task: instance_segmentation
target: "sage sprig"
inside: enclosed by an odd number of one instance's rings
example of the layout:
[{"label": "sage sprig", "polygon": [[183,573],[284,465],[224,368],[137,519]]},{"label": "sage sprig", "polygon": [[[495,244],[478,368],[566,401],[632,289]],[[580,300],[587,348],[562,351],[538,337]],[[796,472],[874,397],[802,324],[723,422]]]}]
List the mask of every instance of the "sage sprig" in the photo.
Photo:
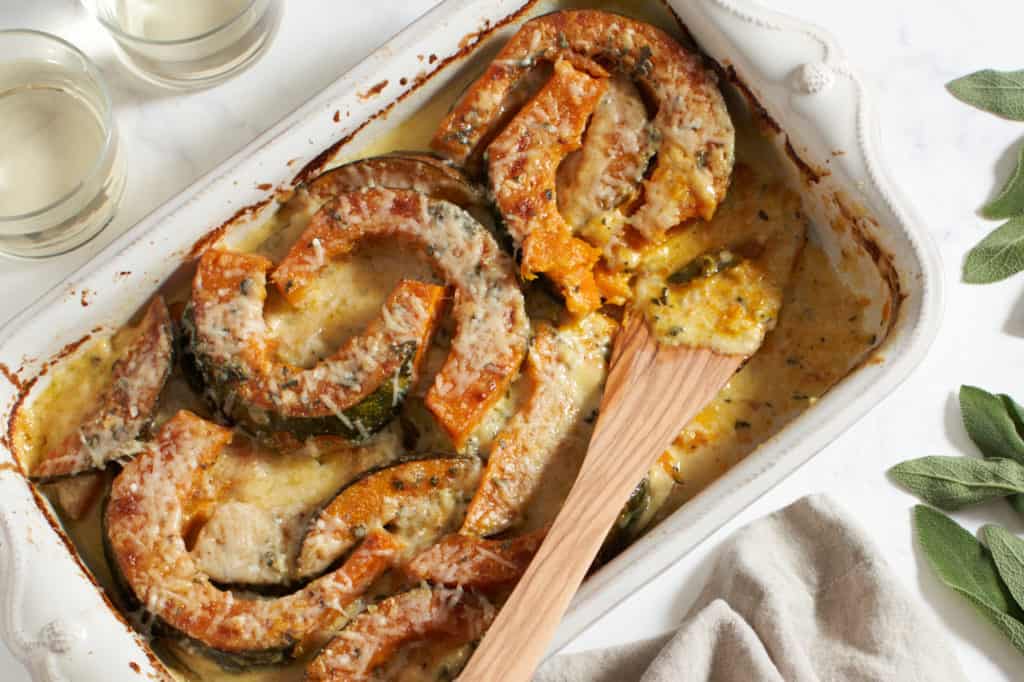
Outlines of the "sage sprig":
[{"label": "sage sprig", "polygon": [[918,505],[914,510],[914,518],[919,544],[930,566],[943,583],[967,599],[981,615],[1002,631],[1019,651],[1024,652],[1024,624],[1020,619],[1022,615],[1020,609],[1001,580],[991,553],[967,531],[947,516],[926,506]]},{"label": "sage sprig", "polygon": [[1024,467],[1010,459],[992,459],[984,460],[971,457],[949,457],[929,456],[903,462],[891,468],[888,473],[895,480],[925,502],[942,509],[952,511],[990,499],[1024,493]]},{"label": "sage sprig", "polygon": [[[1024,146],[1018,154],[1018,164],[1014,173],[998,196],[982,208],[982,216],[993,219],[1008,219],[1010,220],[992,232],[968,253],[963,264],[963,280],[968,283],[990,283],[1002,280],[1024,270]],[[1016,121],[1024,121],[1024,71],[1003,72],[991,70],[983,70],[953,81],[947,84],[947,89],[960,100],[985,111]]]},{"label": "sage sprig", "polygon": [[[954,510],[995,497],[1010,496],[1018,511],[1024,511],[1024,441],[1024,409],[1007,395],[993,394],[976,387],[964,385],[959,392],[960,406],[965,429],[985,457],[923,457],[903,462],[889,469],[890,477],[922,499],[938,508]],[[928,506],[919,505],[914,508],[914,522],[918,543],[925,558],[941,581],[969,601],[980,614],[999,629],[1017,649],[1024,653],[1024,541],[1005,529],[994,525],[985,526],[981,532],[983,543],[946,515]]]}]

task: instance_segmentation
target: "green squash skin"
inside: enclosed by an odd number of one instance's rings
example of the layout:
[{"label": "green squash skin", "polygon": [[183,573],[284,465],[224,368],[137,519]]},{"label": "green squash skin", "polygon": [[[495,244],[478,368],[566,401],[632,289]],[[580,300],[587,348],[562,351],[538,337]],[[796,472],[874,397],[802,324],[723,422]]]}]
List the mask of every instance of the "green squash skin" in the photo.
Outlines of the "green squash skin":
[{"label": "green squash skin", "polygon": [[646,476],[636,487],[621,511],[615,523],[609,533],[599,553],[596,565],[602,565],[610,561],[622,551],[633,541],[640,530],[638,526],[652,502],[649,482]]},{"label": "green squash skin", "polygon": [[[410,463],[434,460],[442,460],[469,466],[480,462],[474,457],[453,453],[422,452],[405,454],[390,462],[369,468],[342,485],[334,494],[325,499],[318,509],[310,515],[300,546],[304,544],[307,535],[316,527],[316,523],[325,509],[339,496],[343,494],[351,487],[371,477],[382,474],[396,467]],[[349,551],[335,560],[323,573],[302,579],[304,583],[309,582],[340,567],[347,560]]]},{"label": "green squash skin", "polygon": [[219,365],[203,354],[196,336],[191,303],[183,313],[182,324],[183,336],[182,369],[191,386],[206,398],[218,413],[233,423],[258,437],[287,432],[301,439],[319,435],[337,435],[355,444],[364,443],[396,417],[413,383],[413,364],[417,351],[417,344],[409,341],[398,348],[402,361],[395,374],[382,381],[379,387],[358,403],[341,411],[344,420],[335,415],[315,417],[289,417],[248,405],[238,397],[232,386],[246,377],[245,369],[235,364]]}]

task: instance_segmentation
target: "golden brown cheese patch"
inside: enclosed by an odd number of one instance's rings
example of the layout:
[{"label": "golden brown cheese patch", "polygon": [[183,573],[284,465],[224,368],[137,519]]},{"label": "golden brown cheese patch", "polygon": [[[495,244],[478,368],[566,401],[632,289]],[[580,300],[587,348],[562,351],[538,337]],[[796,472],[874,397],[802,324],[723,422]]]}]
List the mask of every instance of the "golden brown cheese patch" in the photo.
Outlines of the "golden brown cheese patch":
[{"label": "golden brown cheese patch", "polygon": [[675,232],[663,243],[648,250],[636,286],[636,304],[645,314],[659,340],[664,343],[710,348],[723,354],[750,355],[755,352],[768,332],[776,325],[786,286],[806,238],[807,222],[801,211],[799,196],[779,185],[762,183],[748,167],[737,167],[732,190],[713,222],[697,222]]}]

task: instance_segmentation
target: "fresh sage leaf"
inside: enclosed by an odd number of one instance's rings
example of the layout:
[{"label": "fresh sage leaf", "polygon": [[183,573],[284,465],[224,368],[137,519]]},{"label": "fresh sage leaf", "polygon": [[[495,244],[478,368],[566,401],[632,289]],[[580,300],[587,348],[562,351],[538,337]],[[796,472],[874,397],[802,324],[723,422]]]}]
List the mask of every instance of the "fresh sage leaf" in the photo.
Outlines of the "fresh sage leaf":
[{"label": "fresh sage leaf", "polygon": [[922,500],[944,510],[956,510],[988,499],[1024,493],[1024,466],[1011,459],[990,459],[984,460],[973,457],[949,457],[929,456],[903,462],[889,469],[890,476]]},{"label": "fresh sage leaf", "polygon": [[1020,428],[1021,420],[1021,407],[1006,395],[995,395],[973,386],[965,385],[960,388],[959,397],[961,413],[964,425],[969,435],[985,457],[1011,458],[1024,465],[1024,437]]},{"label": "fresh sage leaf", "polygon": [[1024,541],[1000,526],[994,525],[985,525],[982,530],[982,536],[995,562],[999,575],[1018,605],[1024,608]]},{"label": "fresh sage leaf", "polygon": [[976,609],[1002,632],[1019,652],[1024,653],[1024,623],[1019,619],[1005,613],[996,610],[989,604],[978,599],[973,595],[961,592]]},{"label": "fresh sage leaf", "polygon": [[942,582],[968,600],[978,612],[1004,633],[1018,650],[1024,652],[1024,624],[1020,620],[1022,613],[1001,581],[994,561],[987,549],[968,532],[947,516],[927,506],[919,505],[913,510],[918,540],[927,561]]},{"label": "fresh sage leaf", "polygon": [[991,219],[1005,219],[1024,214],[1024,145],[1021,145],[1016,168],[1013,174],[999,195],[982,208],[982,216]]},{"label": "fresh sage leaf", "polygon": [[968,253],[963,264],[963,278],[966,283],[980,284],[996,282],[1008,278],[1024,269],[1024,216],[1017,216],[996,229],[987,236]]},{"label": "fresh sage leaf", "polygon": [[1009,416],[1014,423],[1019,434],[1024,438],[1024,408],[1013,400],[1010,396],[1003,394],[999,394],[999,397],[1003,402]]},{"label": "fresh sage leaf", "polygon": [[1011,120],[1024,121],[1024,71],[1004,72],[993,70],[983,70],[955,80],[947,84],[947,88],[957,99],[980,109]]},{"label": "fresh sage leaf", "polygon": [[[963,422],[971,438],[986,458],[1010,458],[1024,464],[1024,409],[1006,394],[994,395],[979,388],[965,385],[961,387],[959,399]],[[1019,514],[1024,515],[1024,495],[1015,495],[1009,499],[1010,504]]]}]

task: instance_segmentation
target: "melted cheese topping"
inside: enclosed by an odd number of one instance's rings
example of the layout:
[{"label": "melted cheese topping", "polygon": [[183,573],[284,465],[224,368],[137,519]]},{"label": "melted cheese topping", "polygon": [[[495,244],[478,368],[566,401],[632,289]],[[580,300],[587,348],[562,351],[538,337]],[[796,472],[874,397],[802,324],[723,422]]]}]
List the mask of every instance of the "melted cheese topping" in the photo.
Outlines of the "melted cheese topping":
[{"label": "melted cheese topping", "polygon": [[606,260],[614,261],[614,247],[620,244],[619,237],[627,219],[622,211],[637,194],[649,161],[657,149],[657,135],[648,120],[646,108],[636,87],[630,80],[620,76],[612,79],[607,90],[594,111],[580,150],[567,157],[558,171],[558,209],[571,226],[589,242],[603,249]]},{"label": "melted cheese topping", "polygon": [[[309,439],[303,444],[274,450],[243,439],[226,449],[206,472],[192,503],[196,510],[212,510],[210,517],[199,528],[196,544],[192,551],[201,568],[215,580],[228,584],[291,582],[298,578],[295,562],[310,521],[326,500],[367,470],[388,465],[402,453],[395,428],[390,428],[362,447],[352,446],[340,438],[328,437]],[[245,521],[239,510],[247,510],[265,530],[265,542],[247,551],[249,555],[259,553],[270,566],[255,566],[249,561],[233,559],[234,546],[217,543],[225,530],[242,537],[250,533],[241,527]],[[229,578],[227,567],[237,576],[260,575],[262,580]],[[236,510],[224,519],[222,510],[233,506]],[[272,532],[266,522],[269,518],[277,529]]]},{"label": "melted cheese topping", "polygon": [[[659,340],[667,344],[708,347],[720,353],[747,356],[756,352],[765,336],[775,326],[783,300],[783,293],[798,255],[804,244],[807,222],[801,211],[799,196],[779,184],[766,183],[748,166],[737,167],[729,196],[712,222],[698,222],[677,232],[664,243],[648,250],[636,288],[636,304],[645,314]],[[702,259],[712,262],[711,272],[699,272]],[[681,283],[674,283],[679,274],[687,275]],[[724,266],[716,267],[717,262],[727,262]]]}]

